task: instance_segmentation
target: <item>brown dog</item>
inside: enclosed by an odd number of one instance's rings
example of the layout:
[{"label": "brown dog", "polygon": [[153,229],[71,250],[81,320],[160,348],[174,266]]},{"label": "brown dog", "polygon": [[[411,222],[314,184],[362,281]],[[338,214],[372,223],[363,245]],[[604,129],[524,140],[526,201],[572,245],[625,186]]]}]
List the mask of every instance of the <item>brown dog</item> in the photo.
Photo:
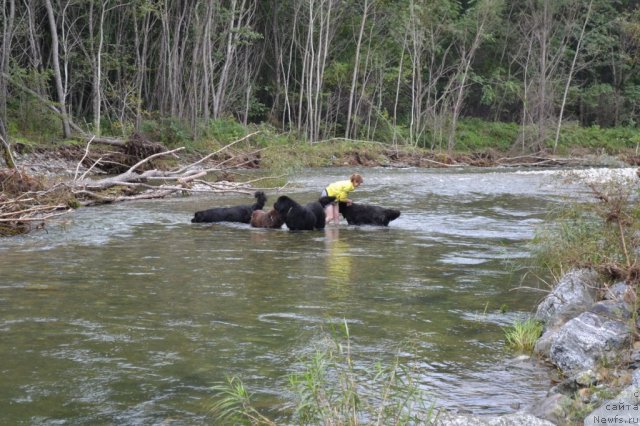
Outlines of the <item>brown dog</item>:
[{"label": "brown dog", "polygon": [[284,218],[274,209],[267,212],[260,210],[253,210],[250,222],[251,226],[261,228],[281,228],[284,223]]}]

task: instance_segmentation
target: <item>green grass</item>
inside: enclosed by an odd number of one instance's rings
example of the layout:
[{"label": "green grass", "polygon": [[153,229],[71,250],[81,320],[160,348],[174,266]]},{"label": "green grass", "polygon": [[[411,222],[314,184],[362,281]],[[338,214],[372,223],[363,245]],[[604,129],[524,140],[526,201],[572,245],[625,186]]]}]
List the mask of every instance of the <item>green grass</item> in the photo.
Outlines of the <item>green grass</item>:
[{"label": "green grass", "polygon": [[488,149],[494,149],[500,151],[507,151],[517,141],[520,129],[520,126],[515,123],[489,122],[478,119],[464,119],[459,122],[458,129],[456,135],[456,149],[461,151],[472,152],[484,151]]},{"label": "green grass", "polygon": [[515,321],[513,325],[505,330],[505,338],[507,345],[517,350],[525,352],[530,352],[532,351],[537,340],[543,332],[543,324],[539,321],[529,317],[528,319],[520,321]]},{"label": "green grass", "polygon": [[558,144],[558,151],[561,153],[568,153],[573,148],[584,148],[599,153],[604,153],[613,155],[622,153],[626,150],[640,150],[640,129],[631,127],[602,128],[598,126],[584,127],[580,126],[576,123],[567,123],[562,127]]},{"label": "green grass", "polygon": [[[311,144],[290,132],[281,132],[268,123],[244,125],[230,117],[191,123],[173,117],[161,117],[156,114],[147,114],[140,129],[150,140],[163,143],[169,148],[185,146],[188,152],[212,152],[254,131],[260,131],[260,135],[238,145],[237,149],[263,148],[288,149],[294,147],[304,157],[301,163],[312,167],[331,165],[328,159],[346,148],[371,151],[376,151],[375,144],[387,149],[393,148],[393,132],[382,125],[374,135],[375,141],[369,142],[358,141],[354,142],[339,140]],[[628,153],[640,154],[640,129],[633,127],[601,128],[597,126],[583,127],[576,123],[567,121],[563,124],[556,152],[561,155],[568,155],[580,149],[599,154],[605,153],[612,155]],[[520,146],[521,126],[516,123],[495,122],[474,118],[463,118],[458,122],[454,153],[484,152],[488,150],[507,152]],[[29,139],[43,145],[54,144],[60,139],[61,127],[59,119],[50,112],[37,105],[31,105],[25,99],[11,107],[8,123],[9,135],[13,141]],[[132,131],[133,123],[110,122],[105,118],[101,124],[103,135],[122,138]],[[404,149],[415,148],[407,142],[408,129],[400,124],[396,126],[399,146]],[[548,128],[546,149],[553,149],[555,128]],[[431,145],[428,134],[419,145],[427,147]]]}]

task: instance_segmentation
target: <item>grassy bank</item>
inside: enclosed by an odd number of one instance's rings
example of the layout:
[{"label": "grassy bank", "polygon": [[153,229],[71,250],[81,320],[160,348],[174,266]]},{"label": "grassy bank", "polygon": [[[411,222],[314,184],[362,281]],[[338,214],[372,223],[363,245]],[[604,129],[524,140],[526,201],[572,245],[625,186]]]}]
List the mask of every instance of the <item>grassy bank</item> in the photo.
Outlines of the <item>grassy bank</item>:
[{"label": "grassy bank", "polygon": [[[539,162],[548,157],[581,158],[589,157],[592,162],[601,163],[615,159],[631,165],[640,164],[640,129],[630,127],[605,129],[597,127],[584,128],[572,123],[564,124],[557,144],[549,138],[543,151],[533,150],[527,141],[527,130],[514,123],[489,122],[476,119],[464,119],[459,124],[455,150],[442,150],[437,143],[430,147],[415,145],[407,142],[406,129],[398,128],[399,142],[354,140],[336,138],[310,143],[300,139],[293,133],[282,133],[267,124],[245,126],[232,119],[219,119],[200,124],[196,133],[191,132],[185,124],[175,119],[144,120],[139,131],[145,140],[161,144],[168,149],[183,147],[188,154],[196,156],[220,150],[230,143],[250,134],[257,133],[231,148],[226,155],[242,153],[255,157],[254,166],[293,173],[297,168],[356,165],[367,166],[387,165],[397,163],[420,167],[441,167],[454,164],[466,164],[474,166],[492,166],[513,163]],[[86,144],[86,140],[60,140],[50,118],[46,121],[40,119],[40,127],[33,123],[10,126],[12,146],[18,151],[51,150],[67,147],[80,149]],[[105,122],[106,136],[127,139],[131,136],[131,131]],[[548,135],[555,135],[555,129],[548,129]]]}]

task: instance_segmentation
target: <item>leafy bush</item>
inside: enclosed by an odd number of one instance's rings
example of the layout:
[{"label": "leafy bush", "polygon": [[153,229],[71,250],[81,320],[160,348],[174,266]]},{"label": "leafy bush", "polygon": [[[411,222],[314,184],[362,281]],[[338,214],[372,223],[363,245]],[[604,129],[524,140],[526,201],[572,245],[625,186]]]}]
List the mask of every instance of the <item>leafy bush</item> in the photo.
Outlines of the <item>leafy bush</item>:
[{"label": "leafy bush", "polygon": [[583,127],[574,122],[571,122],[564,125],[561,130],[558,147],[562,152],[568,152],[572,148],[586,148],[590,150],[599,150],[603,153],[610,154],[616,154],[621,152],[626,149],[637,148],[640,141],[640,130],[629,127],[601,128],[597,126]]},{"label": "leafy bush", "polygon": [[160,118],[153,120],[146,120],[141,123],[141,132],[148,134],[151,140],[158,141],[169,147],[186,146],[193,138],[193,136],[185,123],[178,119],[174,118]]}]

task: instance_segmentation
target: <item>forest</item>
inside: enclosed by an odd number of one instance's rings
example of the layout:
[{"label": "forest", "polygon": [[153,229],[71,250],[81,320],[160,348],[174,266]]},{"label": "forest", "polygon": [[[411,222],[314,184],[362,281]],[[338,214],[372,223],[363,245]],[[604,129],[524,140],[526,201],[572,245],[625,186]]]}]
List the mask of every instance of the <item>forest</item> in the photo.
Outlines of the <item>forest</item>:
[{"label": "forest", "polygon": [[515,145],[532,152],[557,147],[563,127],[635,128],[640,120],[640,3],[636,0],[260,0],[2,0],[0,20],[0,140],[6,148],[16,136],[43,134],[69,138],[77,131],[98,136],[122,136],[159,125],[190,138],[198,138],[214,120],[229,119],[243,124],[264,123],[309,143],[335,137],[450,151],[456,149],[461,120],[513,123],[519,129]]}]

